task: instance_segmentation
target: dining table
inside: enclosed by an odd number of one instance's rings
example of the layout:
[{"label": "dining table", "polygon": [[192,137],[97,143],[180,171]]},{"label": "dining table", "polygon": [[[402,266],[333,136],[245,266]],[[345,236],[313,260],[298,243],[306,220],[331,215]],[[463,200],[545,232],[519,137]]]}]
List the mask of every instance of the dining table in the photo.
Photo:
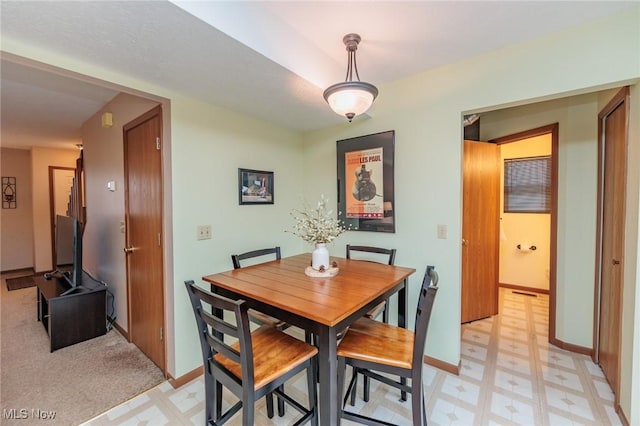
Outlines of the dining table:
[{"label": "dining table", "polygon": [[397,325],[406,328],[408,277],[415,272],[414,268],[388,265],[364,260],[357,260],[331,256],[330,261],[335,265],[331,270],[334,276],[319,277],[307,275],[305,271],[311,262],[311,253],[305,253],[201,277],[204,281],[210,284],[211,291],[233,299],[246,301],[247,306],[314,334],[318,353],[319,382],[318,387],[319,420],[321,425],[336,425],[340,423],[339,415],[342,396],[337,390],[337,337],[340,332],[381,302],[397,293]]}]

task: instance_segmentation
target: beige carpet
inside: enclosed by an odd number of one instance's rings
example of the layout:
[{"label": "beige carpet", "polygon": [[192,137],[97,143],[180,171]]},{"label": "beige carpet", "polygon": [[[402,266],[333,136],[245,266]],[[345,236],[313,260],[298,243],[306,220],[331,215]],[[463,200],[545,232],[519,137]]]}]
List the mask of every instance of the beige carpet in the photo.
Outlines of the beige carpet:
[{"label": "beige carpet", "polygon": [[2,425],[32,424],[48,415],[47,425],[77,425],[155,386],[164,380],[162,373],[138,348],[128,342],[115,329],[100,337],[61,349],[50,354],[48,336],[42,324],[36,320],[36,287],[8,291],[3,282],[1,293],[0,338],[1,342],[0,363],[1,374],[0,387],[0,406],[2,410],[0,421]]}]

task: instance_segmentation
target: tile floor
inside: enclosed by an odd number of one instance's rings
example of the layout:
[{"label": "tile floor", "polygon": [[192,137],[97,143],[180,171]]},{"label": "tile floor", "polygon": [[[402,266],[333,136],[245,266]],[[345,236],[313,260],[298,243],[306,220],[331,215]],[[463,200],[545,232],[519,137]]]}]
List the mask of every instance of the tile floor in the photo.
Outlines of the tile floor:
[{"label": "tile floor", "polygon": [[[613,395],[599,367],[593,364],[589,357],[561,350],[547,343],[548,316],[548,297],[544,295],[531,296],[518,294],[506,289],[500,289],[500,315],[463,326],[461,348],[462,369],[459,377],[428,366],[424,370],[425,395],[430,425],[599,425],[621,425],[613,406]],[[204,385],[201,377],[175,390],[166,382],[95,418],[84,424],[90,426],[131,425],[204,425]],[[360,396],[352,410],[374,416],[398,425],[411,425],[410,405],[399,401],[399,392],[372,381],[372,393],[370,403],[364,404]],[[295,410],[289,409],[284,417],[268,420],[263,399],[258,403],[256,425],[289,425],[295,422]],[[286,390],[296,399],[306,402],[305,381],[303,375]],[[238,413],[228,424],[241,425],[241,417]],[[231,403],[234,398],[226,393],[225,400]],[[354,423],[342,421],[346,426]]]}]

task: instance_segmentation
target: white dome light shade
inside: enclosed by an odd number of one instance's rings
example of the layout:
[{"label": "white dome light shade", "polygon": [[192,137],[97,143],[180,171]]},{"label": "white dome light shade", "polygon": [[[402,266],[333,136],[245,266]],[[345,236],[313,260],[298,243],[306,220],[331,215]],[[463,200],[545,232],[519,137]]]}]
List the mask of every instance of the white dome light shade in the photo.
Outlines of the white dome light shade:
[{"label": "white dome light shade", "polygon": [[356,116],[365,113],[371,106],[378,93],[377,88],[369,83],[356,81],[338,83],[331,86],[324,91],[324,97],[327,102],[333,111],[342,116],[346,116],[350,122]]}]

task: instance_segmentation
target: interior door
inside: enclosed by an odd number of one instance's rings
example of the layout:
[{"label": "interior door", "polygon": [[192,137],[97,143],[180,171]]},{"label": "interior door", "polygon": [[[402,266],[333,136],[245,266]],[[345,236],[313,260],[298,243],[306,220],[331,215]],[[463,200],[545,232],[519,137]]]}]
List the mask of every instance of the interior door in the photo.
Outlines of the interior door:
[{"label": "interior door", "polygon": [[500,157],[499,147],[495,144],[473,141],[464,141],[463,168],[463,198],[462,255],[461,322],[463,323],[489,317],[498,313],[499,224]]},{"label": "interior door", "polygon": [[157,365],[165,372],[164,308],[162,214],[162,200],[161,121],[161,108],[157,107],[126,126],[124,139],[125,151],[126,229],[127,277],[129,338],[138,347]]},{"label": "interior door", "polygon": [[601,227],[600,292],[600,311],[598,328],[598,349],[597,354],[600,365],[618,401],[619,380],[620,346],[624,252],[625,204],[627,141],[627,103],[624,88],[599,115],[601,157],[600,161],[603,168],[601,187],[602,210]]}]

